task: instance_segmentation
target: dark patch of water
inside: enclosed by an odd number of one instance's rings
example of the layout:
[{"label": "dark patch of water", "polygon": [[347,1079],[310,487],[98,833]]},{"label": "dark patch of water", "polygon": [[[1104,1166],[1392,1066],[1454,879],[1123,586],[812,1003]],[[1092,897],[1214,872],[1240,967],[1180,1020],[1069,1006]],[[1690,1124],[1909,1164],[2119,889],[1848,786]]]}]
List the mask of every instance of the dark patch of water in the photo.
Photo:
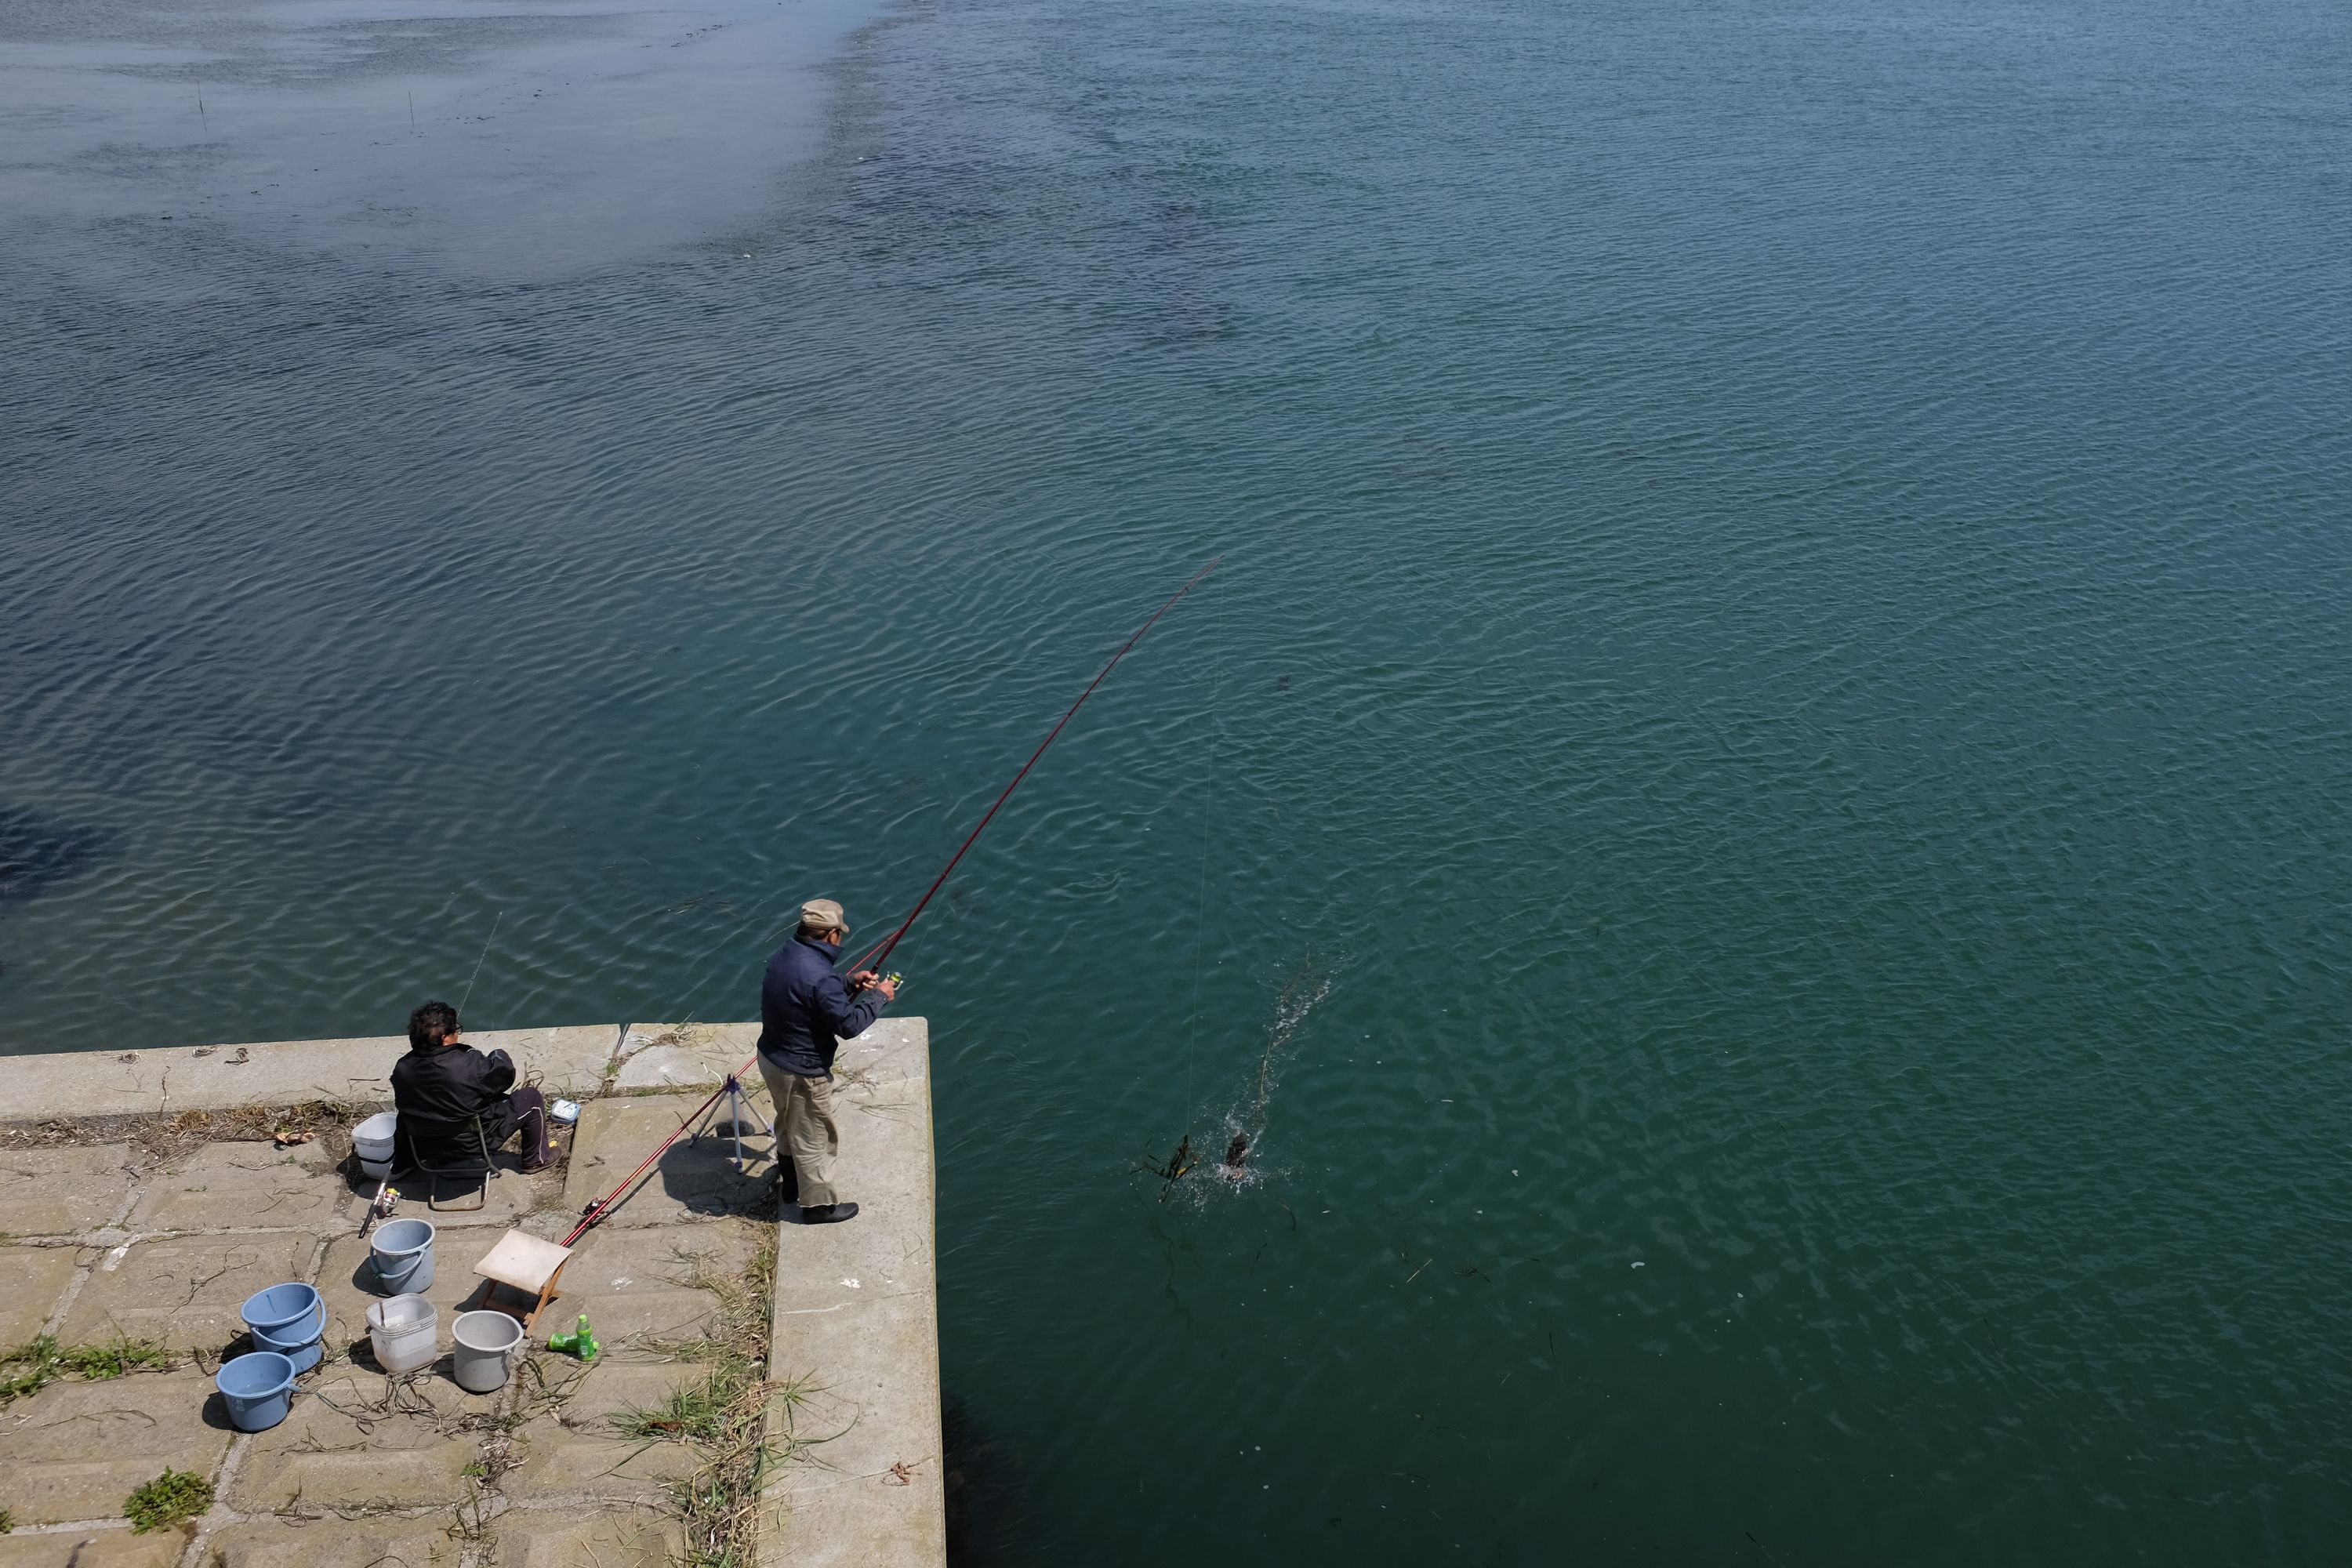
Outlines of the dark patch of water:
[{"label": "dark patch of water", "polygon": [[26,901],[43,895],[88,871],[103,855],[107,840],[102,829],[61,823],[30,812],[0,809],[0,900]]}]

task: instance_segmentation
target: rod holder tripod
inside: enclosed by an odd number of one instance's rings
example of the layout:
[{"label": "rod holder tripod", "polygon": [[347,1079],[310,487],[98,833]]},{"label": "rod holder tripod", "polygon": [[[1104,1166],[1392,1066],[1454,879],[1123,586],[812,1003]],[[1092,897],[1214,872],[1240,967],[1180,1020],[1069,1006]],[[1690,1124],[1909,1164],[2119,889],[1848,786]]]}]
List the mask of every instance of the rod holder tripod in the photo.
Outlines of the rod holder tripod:
[{"label": "rod holder tripod", "polygon": [[[777,1145],[777,1156],[782,1157],[781,1141],[774,1127],[751,1109],[738,1075],[730,1074],[711,1105],[711,1121],[704,1125],[709,1131],[715,1122],[718,1104],[723,1100],[726,1103],[734,1148],[734,1162],[739,1175],[747,1170],[742,1143],[742,1124],[747,1114],[754,1126],[765,1132]],[[695,1136],[698,1140],[702,1133],[698,1131]]]}]

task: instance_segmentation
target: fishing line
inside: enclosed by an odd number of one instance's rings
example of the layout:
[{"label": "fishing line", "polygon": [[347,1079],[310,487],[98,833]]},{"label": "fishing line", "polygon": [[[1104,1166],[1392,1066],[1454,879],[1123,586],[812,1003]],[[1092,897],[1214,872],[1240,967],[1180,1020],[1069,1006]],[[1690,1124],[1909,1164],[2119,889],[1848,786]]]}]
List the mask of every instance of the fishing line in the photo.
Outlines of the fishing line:
[{"label": "fishing line", "polygon": [[1225,653],[1221,647],[1218,670],[1210,707],[1210,780],[1204,809],[1196,910],[1195,969],[1192,1005],[1192,1024],[1187,1056],[1187,1106],[1184,1123],[1188,1128],[1197,1107],[1195,1078],[1205,922],[1205,889],[1220,775],[1218,761],[1222,737],[1222,691],[1224,682]]},{"label": "fishing line", "polygon": [[486,941],[457,1011],[461,1018],[479,974],[484,961],[502,921],[502,909],[497,912],[492,930]]}]

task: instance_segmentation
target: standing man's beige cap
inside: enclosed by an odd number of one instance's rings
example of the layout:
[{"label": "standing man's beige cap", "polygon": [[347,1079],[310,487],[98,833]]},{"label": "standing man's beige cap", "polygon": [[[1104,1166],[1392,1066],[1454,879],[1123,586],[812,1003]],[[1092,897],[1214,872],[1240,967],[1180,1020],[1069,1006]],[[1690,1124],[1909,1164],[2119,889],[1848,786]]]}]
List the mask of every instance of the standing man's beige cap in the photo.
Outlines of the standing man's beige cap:
[{"label": "standing man's beige cap", "polygon": [[807,900],[801,907],[799,921],[802,928],[815,931],[847,931],[843,906],[836,900],[820,898]]}]

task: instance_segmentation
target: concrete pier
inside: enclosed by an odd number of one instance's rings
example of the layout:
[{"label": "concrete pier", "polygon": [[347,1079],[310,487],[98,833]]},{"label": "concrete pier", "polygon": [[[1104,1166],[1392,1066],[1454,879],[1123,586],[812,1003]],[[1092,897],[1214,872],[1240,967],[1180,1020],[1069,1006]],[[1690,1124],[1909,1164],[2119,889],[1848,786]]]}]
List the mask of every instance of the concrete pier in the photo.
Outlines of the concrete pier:
[{"label": "concrete pier", "polygon": [[[96,1381],[69,1373],[0,1406],[0,1568],[341,1568],[394,1560],[461,1568],[659,1567],[688,1544],[666,1488],[699,1461],[645,1415],[709,1376],[710,1340],[744,1313],[741,1289],[773,1245],[772,1293],[751,1304],[770,1326],[767,1375],[796,1390],[766,1415],[772,1446],[789,1456],[767,1472],[760,1510],[759,1562],[936,1567],[944,1561],[928,1029],[915,1019],[886,1019],[844,1047],[835,1074],[844,1143],[840,1186],[864,1211],[846,1226],[801,1226],[778,1204],[771,1139],[747,1129],[741,1172],[723,1134],[681,1142],[576,1250],[530,1361],[498,1395],[468,1395],[437,1367],[405,1383],[375,1370],[363,1331],[370,1273],[361,1226],[373,1188],[320,1143],[213,1141],[182,1148],[141,1134],[169,1123],[117,1123],[0,1147],[0,1349],[50,1333],[62,1349],[124,1342],[162,1343],[175,1364]],[[435,1223],[440,1344],[479,1283],[470,1267],[509,1226],[558,1238],[589,1199],[607,1192],[751,1053],[756,1025],[634,1025],[517,1031],[468,1037],[513,1054],[526,1077],[585,1106],[560,1170],[533,1177],[506,1166],[477,1214],[400,1210]],[[326,1101],[357,1109],[388,1104],[386,1075],[405,1040],[375,1038],[11,1058],[10,1128]],[[280,1427],[243,1436],[227,1428],[208,1373],[243,1344],[237,1305],[257,1289],[289,1279],[315,1283],[328,1300],[327,1355]],[[132,1534],[122,1501],[168,1467],[206,1477],[216,1499],[203,1517],[163,1532]],[[546,1334],[587,1310],[607,1352],[587,1368],[544,1350]],[[772,1120],[755,1074],[752,1110]]]}]

